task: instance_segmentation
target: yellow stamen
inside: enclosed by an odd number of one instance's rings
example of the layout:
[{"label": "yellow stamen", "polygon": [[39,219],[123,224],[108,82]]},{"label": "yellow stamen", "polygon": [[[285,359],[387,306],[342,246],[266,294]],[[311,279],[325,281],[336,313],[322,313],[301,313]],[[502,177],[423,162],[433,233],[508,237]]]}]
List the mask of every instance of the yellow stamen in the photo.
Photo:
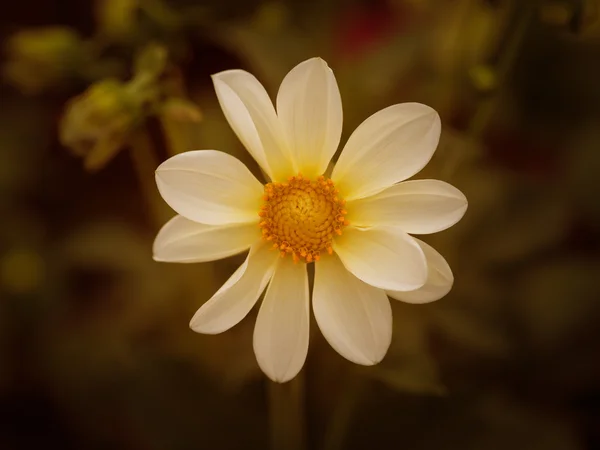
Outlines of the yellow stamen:
[{"label": "yellow stamen", "polygon": [[300,173],[288,178],[287,182],[275,182],[266,184],[263,198],[264,202],[258,214],[262,219],[259,224],[262,231],[263,239],[273,242],[273,248],[279,249],[282,257],[289,253],[295,262],[303,260],[308,263],[320,260],[322,251],[333,254],[332,243],[334,236],[342,234],[343,228],[349,224],[344,216],[348,213],[343,207],[346,202],[339,197],[339,192],[335,187],[333,181],[322,176],[315,180],[311,180]]}]

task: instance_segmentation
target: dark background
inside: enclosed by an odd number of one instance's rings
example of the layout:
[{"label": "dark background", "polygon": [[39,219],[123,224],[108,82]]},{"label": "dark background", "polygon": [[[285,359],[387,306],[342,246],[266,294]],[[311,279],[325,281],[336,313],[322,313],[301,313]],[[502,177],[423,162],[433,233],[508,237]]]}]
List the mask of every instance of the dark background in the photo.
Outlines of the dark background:
[{"label": "dark background", "polygon": [[159,162],[180,151],[207,148],[221,149],[253,164],[225,122],[212,89],[210,73],[240,67],[255,73],[273,96],[286,72],[307,57],[322,56],[335,72],[342,95],[345,119],[343,140],[368,115],[395,102],[419,101],[437,108],[443,120],[442,142],[431,164],[417,178],[436,177],[459,187],[470,201],[465,219],[451,229],[425,238],[449,261],[456,285],[446,298],[429,305],[394,304],[394,338],[387,358],[375,368],[356,367],[333,352],[314,326],[304,377],[307,448],[328,450],[374,448],[490,450],[503,449],[579,450],[600,448],[600,60],[600,4],[595,0],[441,0],[305,1],[27,0],[3,4],[0,19],[3,50],[0,119],[0,450],[43,448],[149,450],[268,448],[273,432],[269,415],[269,383],[257,367],[252,350],[253,314],[227,333],[215,336],[197,335],[187,327],[192,314],[227,279],[243,257],[196,265],[168,265],[152,262],[151,245],[158,228],[172,215],[156,193],[152,172]]}]

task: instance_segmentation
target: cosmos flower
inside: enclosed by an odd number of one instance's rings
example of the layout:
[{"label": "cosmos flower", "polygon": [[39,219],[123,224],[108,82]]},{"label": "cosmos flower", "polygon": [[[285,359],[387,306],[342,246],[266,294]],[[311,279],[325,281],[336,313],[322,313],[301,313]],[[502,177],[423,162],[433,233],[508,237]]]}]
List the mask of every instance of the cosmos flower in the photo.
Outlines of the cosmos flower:
[{"label": "cosmos flower", "polygon": [[[163,198],[178,214],[160,230],[153,246],[156,261],[192,263],[221,259],[250,249],[246,260],[191,320],[190,327],[198,333],[218,334],[234,326],[246,316],[266,289],[254,328],[253,345],[259,366],[275,382],[289,381],[301,370],[308,352],[311,296],[316,323],[331,346],[345,358],[360,365],[374,365],[384,358],[392,338],[392,313],[389,297],[411,303],[424,303],[436,300],[449,293],[454,277],[444,258],[430,246],[409,234],[428,234],[444,230],[459,221],[467,209],[467,200],[461,192],[445,182],[434,180],[404,181],[421,170],[431,159],[439,140],[441,126],[438,114],[428,106],[415,103],[398,104],[384,109],[368,118],[352,133],[330,175],[327,168],[339,145],[342,128],[342,104],[334,74],[323,60],[315,57],[296,66],[285,77],[277,95],[276,110],[264,88],[253,75],[241,70],[229,70],[212,76],[217,95],[228,122],[269,179],[263,186],[237,158],[215,150],[192,151],[173,156],[158,167],[155,180]],[[308,264],[314,264],[314,288],[309,292]]]}]

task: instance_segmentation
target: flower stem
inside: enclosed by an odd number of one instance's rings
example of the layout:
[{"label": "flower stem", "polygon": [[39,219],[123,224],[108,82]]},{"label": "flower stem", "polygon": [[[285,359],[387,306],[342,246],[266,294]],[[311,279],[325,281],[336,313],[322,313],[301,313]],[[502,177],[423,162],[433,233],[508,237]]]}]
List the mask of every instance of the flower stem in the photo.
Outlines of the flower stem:
[{"label": "flower stem", "polygon": [[354,369],[347,373],[347,376],[343,383],[336,406],[324,439],[323,450],[342,450],[346,443],[346,439],[348,431],[352,423],[356,409],[366,391],[367,385],[366,379],[360,374],[358,370]]},{"label": "flower stem", "polygon": [[305,450],[306,444],[304,406],[304,382],[303,371],[292,380],[286,384],[269,383],[269,406],[270,424],[271,446],[272,450]]}]

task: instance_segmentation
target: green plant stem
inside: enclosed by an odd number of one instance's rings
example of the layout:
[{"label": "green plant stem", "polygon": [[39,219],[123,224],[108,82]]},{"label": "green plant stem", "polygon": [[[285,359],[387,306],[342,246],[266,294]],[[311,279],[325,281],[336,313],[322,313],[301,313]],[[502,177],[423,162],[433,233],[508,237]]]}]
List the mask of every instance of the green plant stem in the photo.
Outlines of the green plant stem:
[{"label": "green plant stem", "polygon": [[161,198],[156,187],[154,173],[158,165],[158,161],[154,152],[152,143],[148,134],[145,130],[141,130],[132,137],[130,144],[130,154],[133,166],[136,173],[141,191],[147,206],[151,214],[151,220],[156,227],[161,227],[168,219],[170,215],[168,208]]},{"label": "green plant stem", "polygon": [[268,389],[271,445],[271,450],[302,450],[306,449],[305,417],[304,412],[305,408],[304,385],[304,373],[302,372],[293,379],[289,383],[281,384],[271,382]]},{"label": "green plant stem", "polygon": [[482,137],[495,113],[497,106],[503,95],[505,84],[513,69],[518,56],[525,36],[537,7],[537,2],[534,0],[524,1],[518,0],[513,4],[516,9],[514,23],[506,39],[505,47],[495,68],[496,80],[496,89],[492,94],[482,99],[478,107],[469,124],[468,131],[468,135],[474,139],[478,139]]},{"label": "green plant stem", "polygon": [[[480,142],[489,126],[505,93],[506,82],[512,72],[520,51],[525,36],[537,7],[537,0],[520,1],[515,0],[512,5],[515,9],[513,24],[507,29],[511,30],[506,33],[505,46],[494,69],[496,84],[495,91],[483,95],[467,127],[466,134],[472,142]],[[462,152],[444,167],[444,176],[450,178],[467,157],[466,153]]]},{"label": "green plant stem", "polygon": [[348,373],[344,383],[326,433],[323,444],[323,450],[342,450],[345,446],[345,441],[349,427],[351,426],[354,414],[367,387],[366,378],[356,369],[352,369]]},{"label": "green plant stem", "polygon": [[188,127],[190,127],[190,123],[186,122],[179,122],[175,120],[164,117],[160,119],[164,137],[166,142],[167,152],[169,156],[174,156],[180,153],[191,150],[189,143]]}]

